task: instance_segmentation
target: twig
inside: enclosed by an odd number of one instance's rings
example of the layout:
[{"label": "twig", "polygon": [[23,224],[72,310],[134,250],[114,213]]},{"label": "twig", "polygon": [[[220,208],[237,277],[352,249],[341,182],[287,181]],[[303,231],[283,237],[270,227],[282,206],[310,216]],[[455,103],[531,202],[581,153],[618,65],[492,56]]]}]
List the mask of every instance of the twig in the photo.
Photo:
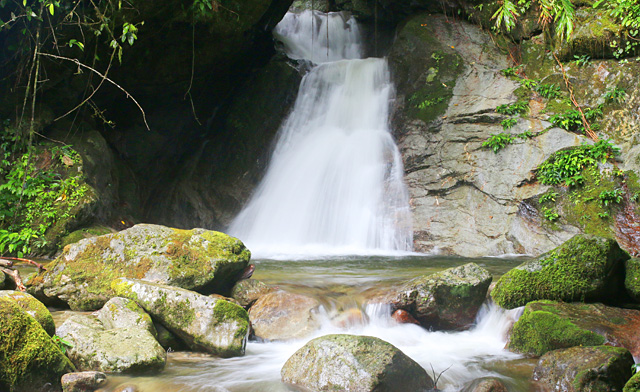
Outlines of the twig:
[{"label": "twig", "polygon": [[69,61],[74,63],[80,67],[86,68],[95,73],[105,80],[109,82],[119,89],[124,92],[126,96],[132,100],[138,108],[142,114],[144,123],[147,130],[151,130],[147,122],[146,115],[142,107],[132,95],[126,90],[118,84],[95,69],[87,65],[82,63],[76,59],[41,52],[37,55],[43,56]]},{"label": "twig", "polygon": [[5,259],[0,259],[0,267],[12,267],[13,265],[13,261]]},{"label": "twig", "polygon": [[25,287],[21,278],[18,271],[17,270],[13,270],[2,268],[0,268],[0,271],[4,272],[15,283],[17,290],[24,292],[26,291],[26,287]]},{"label": "twig", "polygon": [[0,257],[0,262],[5,261],[6,261],[12,264],[7,266],[8,267],[12,267],[13,263],[12,261],[16,261],[23,262],[33,265],[39,269],[39,270],[43,270],[46,271],[46,268],[41,264],[35,261],[29,259],[14,257],[2,257],[1,259]]}]

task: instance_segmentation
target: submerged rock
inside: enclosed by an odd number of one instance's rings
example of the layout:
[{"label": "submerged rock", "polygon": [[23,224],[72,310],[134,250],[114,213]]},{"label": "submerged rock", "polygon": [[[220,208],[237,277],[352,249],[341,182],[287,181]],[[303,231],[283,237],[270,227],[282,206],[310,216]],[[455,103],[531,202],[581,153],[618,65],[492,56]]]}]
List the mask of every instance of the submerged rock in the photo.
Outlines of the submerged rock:
[{"label": "submerged rock", "polygon": [[6,298],[0,298],[0,364],[0,390],[12,392],[31,391],[39,391],[46,385],[50,385],[54,389],[60,389],[60,380],[63,375],[75,370],[74,366],[47,334],[38,322],[14,301]]},{"label": "submerged rock", "polygon": [[614,240],[588,235],[577,235],[559,247],[533,260],[526,262],[504,274],[498,281],[491,295],[497,304],[508,309],[523,306],[529,302],[543,299],[565,301],[604,301],[613,299],[618,295],[622,284],[623,262],[630,257],[622,250]]},{"label": "submerged rock", "polygon": [[31,280],[30,292],[46,303],[67,303],[73,310],[94,310],[99,308],[114,295],[110,287],[111,280],[121,277],[141,279],[208,293],[227,290],[234,284],[236,276],[248,265],[250,254],[241,241],[222,233],[202,229],[180,230],[157,225],[141,224],[120,232],[82,240],[66,248],[62,255],[49,265],[47,271],[43,271]]},{"label": "submerged rock", "polygon": [[166,362],[166,352],[155,338],[156,331],[150,318],[135,302],[122,298],[112,298],[101,310],[90,315],[75,315],[66,320],[58,329],[57,334],[72,345],[67,348],[67,354],[79,370],[93,370],[105,372],[153,372],[162,370]]},{"label": "submerged rock", "polygon": [[629,351],[623,348],[606,346],[596,346],[594,347],[576,347],[552,351],[541,357],[533,373],[533,380],[537,381],[549,390],[572,392],[592,392],[621,391],[627,381],[631,376],[631,366],[635,363]]},{"label": "submerged rock", "polygon": [[393,309],[402,309],[408,312],[424,327],[443,330],[460,329],[468,328],[474,321],[477,313],[484,300],[492,278],[488,271],[474,263],[469,263],[464,265],[439,272],[435,274],[418,277],[402,285],[391,293],[369,300],[372,303],[390,304]]},{"label": "submerged rock", "polygon": [[391,344],[375,337],[347,335],[327,335],[312,340],[300,349],[287,360],[281,371],[282,381],[306,389],[316,391],[428,391],[434,387],[433,382],[422,367]]},{"label": "submerged rock", "polygon": [[275,289],[267,285],[260,281],[253,279],[246,279],[238,282],[233,288],[231,292],[231,297],[235,299],[242,307],[248,308],[252,306],[255,302],[258,299],[262,296],[274,291]]},{"label": "submerged rock", "polygon": [[107,377],[105,373],[94,371],[82,372],[70,373],[63,375],[61,380],[63,392],[88,392],[93,391],[103,386],[107,381]]},{"label": "submerged rock", "polygon": [[566,303],[547,301],[536,301],[528,304],[519,320],[514,325],[509,339],[508,348],[518,352],[538,356],[552,350],[577,346],[592,346],[605,344],[624,347],[634,355],[640,355],[640,345],[637,338],[637,332],[640,328],[640,311],[611,307],[599,304]]},{"label": "submerged rock", "polygon": [[249,328],[249,318],[246,310],[240,306],[227,301],[208,297],[189,290],[137,280],[122,278],[112,282],[112,287],[115,293],[134,300],[169,330],[174,333],[186,343],[194,351],[204,351],[224,357],[238,356],[244,354]]},{"label": "submerged rock", "polygon": [[4,297],[13,300],[38,322],[43,328],[48,335],[53,336],[55,333],[55,326],[53,318],[48,309],[38,300],[29,294],[21,291],[5,290],[7,291],[0,291],[0,297]]},{"label": "submerged rock", "polygon": [[249,315],[254,337],[263,340],[284,340],[304,338],[321,326],[316,314],[320,304],[316,299],[302,295],[281,291],[277,291],[265,295],[259,298],[249,310]]},{"label": "submerged rock", "polygon": [[490,377],[487,377],[479,379],[473,381],[464,387],[460,392],[508,392],[508,389],[501,380],[496,378]]}]

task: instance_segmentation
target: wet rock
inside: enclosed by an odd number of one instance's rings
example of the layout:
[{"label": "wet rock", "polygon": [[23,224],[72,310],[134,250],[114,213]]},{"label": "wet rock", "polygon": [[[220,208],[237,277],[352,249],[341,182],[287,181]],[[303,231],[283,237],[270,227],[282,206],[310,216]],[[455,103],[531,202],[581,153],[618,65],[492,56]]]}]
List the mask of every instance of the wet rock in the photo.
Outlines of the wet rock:
[{"label": "wet rock", "polygon": [[623,392],[636,392],[640,391],[640,373],[635,373],[628,381],[625,385],[623,389]]},{"label": "wet rock", "polygon": [[112,280],[121,277],[141,279],[209,293],[230,288],[235,278],[248,264],[250,253],[239,240],[221,233],[202,229],[182,230],[156,225],[141,224],[120,232],[82,240],[66,248],[62,255],[48,266],[48,270],[40,273],[31,281],[30,292],[46,303],[67,303],[73,310],[92,310],[100,308],[110,298],[114,296],[109,284]]},{"label": "wet rock", "polygon": [[69,342],[71,346],[67,348],[67,355],[79,370],[95,370],[105,372],[125,372],[129,373],[148,372],[157,372],[164,368],[166,361],[166,352],[155,338],[156,331],[150,318],[135,302],[122,298],[113,298],[101,310],[90,315],[81,314],[70,317],[58,328],[57,333],[61,338]]},{"label": "wet rock", "polygon": [[400,309],[396,310],[396,312],[395,310],[391,316],[395,321],[401,324],[405,324],[409,323],[419,325],[421,324],[408,312],[404,310]]},{"label": "wet rock", "polygon": [[624,282],[626,291],[636,302],[640,302],[640,259],[632,258],[625,262],[625,282]]},{"label": "wet rock", "polygon": [[53,318],[48,309],[39,301],[28,293],[10,290],[0,291],[0,297],[4,297],[13,300],[38,322],[43,328],[48,335],[53,336],[55,333],[55,326]]},{"label": "wet rock", "polygon": [[476,314],[484,301],[492,278],[488,271],[474,263],[470,263],[457,267],[448,269],[435,274],[418,277],[404,284],[387,295],[369,300],[372,303],[388,303],[395,309],[402,309],[408,312],[424,327],[443,330],[460,329],[468,328],[474,321]]},{"label": "wet rock", "polygon": [[340,312],[336,316],[331,319],[332,324],[339,328],[345,329],[350,328],[356,326],[360,326],[364,325],[368,319],[366,315],[360,309],[356,308],[349,308]]},{"label": "wet rock", "polygon": [[508,389],[500,379],[489,377],[478,379],[465,386],[460,392],[508,392]]},{"label": "wet rock", "polygon": [[577,346],[592,346],[605,344],[627,348],[633,355],[640,355],[640,343],[637,337],[637,332],[640,328],[640,311],[636,310],[611,307],[600,304],[567,303],[547,301],[536,301],[528,304],[519,320],[515,323],[509,339],[508,348],[518,352],[538,356],[552,350]]},{"label": "wet rock", "polygon": [[107,377],[105,373],[93,371],[82,372],[70,373],[63,375],[61,380],[63,392],[88,392],[93,391],[103,386],[107,381]]},{"label": "wet rock", "polygon": [[524,305],[531,301],[544,299],[566,301],[605,301],[613,299],[617,296],[622,285],[623,269],[623,262],[630,257],[622,250],[614,240],[588,235],[577,235],[559,247],[533,260],[526,262],[504,274],[498,281],[491,295],[495,302],[502,307],[510,309]]},{"label": "wet rock", "polygon": [[631,376],[631,366],[635,363],[629,351],[623,348],[604,346],[596,346],[594,347],[576,347],[552,351],[541,357],[533,373],[533,380],[537,381],[549,390],[572,392],[591,392],[620,391]]},{"label": "wet rock", "polygon": [[157,332],[157,340],[161,345],[164,348],[169,352],[174,351],[184,351],[188,348],[186,344],[177,335],[170,331],[161,324],[159,323],[154,323],[155,328]]},{"label": "wet rock", "polygon": [[245,349],[249,326],[249,318],[247,312],[242,307],[224,300],[215,299],[189,290],[132,279],[120,278],[111,283],[115,293],[134,300],[164,326],[183,340],[194,351],[204,351],[224,357],[243,355]]},{"label": "wet rock", "polygon": [[277,291],[261,296],[248,311],[254,336],[259,339],[267,341],[297,339],[308,336],[319,327],[320,323],[316,315],[320,303],[313,298],[298,294],[290,293],[283,291]]},{"label": "wet rock", "polygon": [[367,336],[341,335],[327,335],[311,340],[288,359],[281,370],[282,381],[308,390],[355,391],[427,391],[434,387],[433,382],[424,369],[394,346],[380,339]]},{"label": "wet rock", "polygon": [[260,281],[253,279],[246,279],[238,282],[233,288],[230,295],[243,307],[248,308],[252,306],[258,298],[275,290],[275,289],[267,285]]},{"label": "wet rock", "polygon": [[50,384],[53,389],[61,389],[60,380],[63,374],[75,371],[74,366],[55,344],[39,323],[14,301],[6,298],[0,298],[0,337],[0,354],[0,390],[7,391],[38,391],[46,384]]},{"label": "wet rock", "polygon": [[137,385],[128,383],[126,384],[120,385],[114,389],[114,392],[140,392],[140,389]]}]

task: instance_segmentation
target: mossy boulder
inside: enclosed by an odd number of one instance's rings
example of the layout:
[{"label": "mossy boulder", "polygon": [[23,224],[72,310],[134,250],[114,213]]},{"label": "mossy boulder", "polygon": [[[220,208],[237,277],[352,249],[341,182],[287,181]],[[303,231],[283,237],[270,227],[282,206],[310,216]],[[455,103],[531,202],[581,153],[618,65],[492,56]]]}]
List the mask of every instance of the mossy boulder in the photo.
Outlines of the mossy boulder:
[{"label": "mossy boulder", "polygon": [[502,307],[509,309],[525,305],[531,301],[545,299],[567,301],[605,301],[613,299],[619,294],[623,272],[623,262],[630,257],[622,250],[614,240],[588,235],[576,235],[557,248],[534,259],[524,263],[504,274],[498,281],[491,295],[495,302]]},{"label": "mossy boulder", "polygon": [[96,310],[114,296],[110,286],[111,281],[120,277],[140,279],[176,286],[205,293],[224,292],[230,289],[237,279],[237,275],[247,266],[251,254],[240,241],[223,233],[202,229],[182,230],[156,225],[140,224],[120,232],[82,240],[65,248],[64,252],[48,266],[48,270],[41,272],[28,282],[32,294],[47,304],[68,304],[73,310]]},{"label": "mossy boulder", "polygon": [[635,373],[628,381],[625,385],[623,389],[623,392],[640,392],[640,373]]},{"label": "mossy boulder", "polygon": [[386,303],[391,305],[393,309],[402,309],[408,312],[425,327],[442,330],[465,329],[471,326],[481,305],[485,299],[492,277],[487,270],[474,263],[470,263],[457,267],[448,269],[435,274],[418,277],[394,289],[389,293],[368,301],[372,303]]},{"label": "mossy boulder", "polygon": [[567,303],[548,301],[537,301],[527,304],[522,315],[512,328],[507,347],[511,350],[521,353],[538,356],[552,350],[577,346],[592,346],[605,344],[624,347],[636,355],[640,355],[640,345],[636,340],[637,331],[640,327],[640,311],[636,310],[611,307],[600,304]]},{"label": "mossy boulder", "polygon": [[103,386],[107,383],[107,377],[105,373],[94,371],[88,371],[84,372],[78,372],[65,374],[61,380],[63,392],[88,392],[96,390]]},{"label": "mossy boulder", "polygon": [[274,291],[275,289],[258,280],[252,279],[245,279],[238,282],[233,288],[231,292],[231,297],[237,301],[242,307],[248,308],[252,306],[255,302],[258,299],[262,296]]},{"label": "mossy boulder", "polygon": [[634,363],[632,355],[625,348],[605,346],[597,346],[593,347],[576,347],[550,352],[541,357],[533,373],[533,379],[549,390],[556,390],[570,392],[610,392],[621,391],[627,381],[631,376],[631,367]]},{"label": "mossy boulder", "polygon": [[0,298],[0,351],[0,390],[12,392],[31,391],[38,391],[48,384],[55,390],[60,390],[60,379],[63,374],[74,371],[74,366],[53,341],[37,321],[13,300],[6,298]]},{"label": "mossy boulder", "polygon": [[55,333],[55,326],[53,318],[46,306],[29,294],[20,291],[4,290],[0,292],[0,297],[8,298],[14,301],[38,322],[43,328],[48,335],[53,336]]},{"label": "mossy boulder", "polygon": [[83,239],[87,238],[96,237],[102,235],[108,234],[114,232],[114,230],[108,227],[104,226],[92,226],[92,227],[80,229],[74,231],[65,236],[61,240],[61,248],[64,248],[68,245],[78,242]]},{"label": "mossy boulder", "polygon": [[92,370],[106,372],[131,373],[140,373],[157,372],[163,370],[166,363],[166,352],[155,338],[156,331],[150,318],[135,302],[122,298],[113,298],[99,311],[89,315],[80,314],[69,317],[58,329],[57,333],[60,337],[71,344],[67,349],[67,355],[79,370]]},{"label": "mossy boulder", "polygon": [[288,359],[281,370],[282,381],[308,390],[319,391],[428,391],[434,387],[433,382],[422,367],[393,345],[375,337],[347,335],[327,335],[311,340]]},{"label": "mossy boulder", "polygon": [[257,300],[249,310],[249,316],[251,323],[253,334],[257,339],[270,341],[279,340],[301,339],[308,336],[320,327],[320,321],[317,315],[320,304],[315,298],[299,294],[282,291],[275,291],[262,296]]},{"label": "mossy boulder", "polygon": [[208,297],[189,290],[132,279],[120,278],[112,282],[112,288],[116,294],[134,300],[157,320],[186,343],[191,350],[198,351],[203,351],[224,357],[240,356],[244,354],[249,328],[249,318],[246,310],[240,306],[227,301]]},{"label": "mossy boulder", "polygon": [[640,259],[635,258],[631,258],[625,262],[625,288],[627,292],[636,302],[640,302]]}]

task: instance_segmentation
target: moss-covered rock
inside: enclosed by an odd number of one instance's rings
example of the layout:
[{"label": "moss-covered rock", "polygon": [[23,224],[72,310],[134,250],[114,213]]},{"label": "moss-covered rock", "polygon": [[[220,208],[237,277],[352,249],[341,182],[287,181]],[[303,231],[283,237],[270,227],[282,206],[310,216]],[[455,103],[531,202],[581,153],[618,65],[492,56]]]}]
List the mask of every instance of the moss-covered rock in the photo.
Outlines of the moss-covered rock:
[{"label": "moss-covered rock", "polygon": [[92,226],[92,227],[75,230],[62,238],[60,246],[64,248],[68,245],[76,243],[83,239],[108,234],[114,232],[114,230],[108,227],[104,226]]},{"label": "moss-covered rock", "polygon": [[64,374],[75,370],[74,366],[53,342],[51,338],[34,318],[29,315],[13,300],[6,298],[0,298],[0,360],[0,389],[8,392],[39,391],[47,384],[51,385],[54,389],[60,389],[60,378]]},{"label": "moss-covered rock", "polygon": [[320,304],[316,299],[304,295],[280,291],[275,291],[262,296],[254,303],[249,312],[253,334],[256,338],[269,341],[278,340],[300,339],[308,336],[320,327],[320,320],[316,315]]},{"label": "moss-covered rock", "polygon": [[242,307],[249,308],[258,299],[262,296],[274,291],[275,289],[258,280],[252,279],[245,279],[238,282],[233,288],[231,292],[231,297],[237,301]]},{"label": "moss-covered rock", "polygon": [[246,310],[240,306],[226,301],[205,296],[189,290],[132,279],[120,278],[112,282],[113,291],[118,295],[134,300],[164,326],[183,340],[192,350],[209,352],[216,355],[227,357],[243,355],[249,330],[249,318]]},{"label": "moss-covered rock", "polygon": [[141,224],[120,232],[82,240],[65,248],[63,254],[50,264],[47,271],[42,271],[29,282],[29,291],[44,302],[56,304],[65,303],[75,310],[93,310],[101,307],[110,298],[114,296],[110,286],[112,280],[121,277],[149,280],[207,293],[228,291],[235,282],[237,275],[246,267],[251,254],[239,240],[221,233],[202,229],[184,230],[174,229],[156,225]]},{"label": "moss-covered rock", "polygon": [[65,374],[62,378],[61,381],[63,392],[88,392],[96,390],[103,386],[107,383],[107,377],[105,373],[94,371],[87,371],[85,372],[78,372]]},{"label": "moss-covered rock", "polygon": [[39,323],[48,335],[53,336],[55,333],[55,324],[52,316],[48,309],[39,301],[29,294],[24,292],[9,290],[4,291],[0,291],[0,297],[8,298],[16,302],[21,307]]},{"label": "moss-covered rock", "polygon": [[591,346],[605,344],[624,347],[636,355],[640,355],[640,347],[635,337],[640,326],[640,311],[605,306],[601,304],[566,303],[549,301],[537,301],[527,304],[523,314],[513,327],[509,339],[508,348],[517,352],[538,356],[552,350],[577,346]]},{"label": "moss-covered rock", "polygon": [[640,373],[635,373],[628,381],[625,385],[623,389],[623,392],[640,392]]},{"label": "moss-covered rock", "polygon": [[640,302],[640,259],[635,258],[631,258],[625,262],[625,288],[627,292],[636,302]]},{"label": "moss-covered rock", "polygon": [[610,300],[618,295],[621,282],[623,262],[630,257],[618,245],[615,241],[589,235],[577,235],[557,248],[532,260],[526,262],[504,274],[498,281],[495,288],[490,294],[499,306],[510,309],[524,305],[531,301],[545,299],[567,301],[581,301]]},{"label": "moss-covered rock", "polygon": [[311,390],[321,391],[426,391],[434,387],[433,382],[422,367],[391,344],[375,337],[347,335],[327,335],[310,341],[287,360],[281,371],[282,381],[286,383]]},{"label": "moss-covered rock", "polygon": [[633,358],[627,349],[607,346],[597,346],[595,347],[575,347],[562,350],[555,350],[544,355],[539,361],[533,373],[533,379],[551,390],[559,390],[569,392],[608,392],[620,391],[631,376],[631,367],[634,363]]}]

